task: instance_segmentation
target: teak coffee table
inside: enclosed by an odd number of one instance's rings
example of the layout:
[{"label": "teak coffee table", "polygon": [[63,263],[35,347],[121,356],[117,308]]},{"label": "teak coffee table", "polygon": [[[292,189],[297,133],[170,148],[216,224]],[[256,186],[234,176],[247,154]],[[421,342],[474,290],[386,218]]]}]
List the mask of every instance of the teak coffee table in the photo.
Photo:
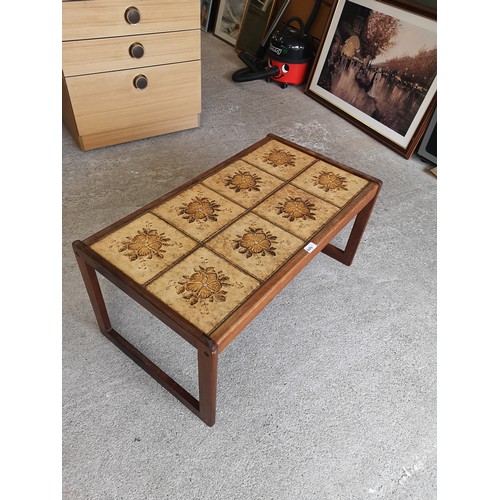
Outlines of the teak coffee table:
[{"label": "teak coffee table", "polygon": [[[271,134],[262,140],[182,186],[83,241],[74,241],[73,247],[101,332],[159,383],[209,426],[215,424],[217,366],[218,356],[245,327],[298,273],[320,251],[347,265],[352,262],[381,186],[381,181]],[[98,281],[96,270],[198,350],[199,398],[195,398],[112,328]],[[355,217],[345,249],[340,249],[328,242]]]}]

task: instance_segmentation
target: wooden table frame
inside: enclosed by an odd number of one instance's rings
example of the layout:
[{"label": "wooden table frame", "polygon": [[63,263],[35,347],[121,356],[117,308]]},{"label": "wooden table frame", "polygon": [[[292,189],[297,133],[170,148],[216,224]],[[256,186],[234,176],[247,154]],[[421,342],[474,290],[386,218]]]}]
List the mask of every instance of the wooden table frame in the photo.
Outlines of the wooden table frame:
[{"label": "wooden table frame", "polygon": [[[370,181],[370,186],[348,203],[341,212],[340,217],[316,234],[312,241],[317,247],[312,251],[298,253],[293,257],[252,296],[251,304],[222,324],[225,333],[217,341],[193,327],[190,323],[91,249],[90,245],[101,236],[137,217],[153,207],[220,169],[268,139],[264,139],[161,198],[85,240],[73,242],[73,248],[101,333],[111,341],[162,386],[209,426],[213,426],[215,422],[218,355],[243,329],[299,272],[320,251],[346,265],[351,265],[365,230],[382,183],[378,180],[343,165],[343,169]],[[199,395],[198,400],[188,392],[116,331],[111,325],[96,271],[124,292],[197,349],[198,353],[198,375]],[[329,242],[355,217],[345,249],[341,249]],[[338,165],[339,163],[269,133],[267,137],[275,138],[319,159]]]}]

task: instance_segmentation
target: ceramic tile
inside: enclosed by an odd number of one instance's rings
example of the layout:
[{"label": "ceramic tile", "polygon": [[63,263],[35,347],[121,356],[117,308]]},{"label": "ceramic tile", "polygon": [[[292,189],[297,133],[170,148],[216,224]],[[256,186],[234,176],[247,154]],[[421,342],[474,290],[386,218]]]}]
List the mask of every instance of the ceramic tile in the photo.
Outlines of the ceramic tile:
[{"label": "ceramic tile", "polygon": [[264,280],[274,272],[300,248],[304,245],[304,241],[266,220],[254,214],[250,213],[241,218],[210,240],[206,245],[218,253],[231,261],[260,280]]},{"label": "ceramic tile", "polygon": [[203,185],[197,184],[152,210],[155,213],[200,242],[208,238],[242,213],[245,209]]},{"label": "ceramic tile", "polygon": [[269,174],[242,160],[238,160],[203,181],[203,184],[236,202],[244,207],[249,208],[255,205],[271,192],[283,184],[283,181],[274,176]]},{"label": "ceramic tile", "polygon": [[259,285],[258,281],[235,267],[206,248],[199,248],[148,285],[146,289],[153,294],[203,332],[209,333],[240,305]]},{"label": "ceramic tile", "polygon": [[360,192],[370,182],[324,161],[318,161],[292,181],[293,184],[341,208],[350,200]]},{"label": "ceramic tile", "polygon": [[288,184],[265,200],[251,211],[269,220],[302,239],[307,240],[339,212],[339,208],[298,188]]},{"label": "ceramic tile", "polygon": [[197,243],[151,213],[147,213],[91,245],[92,249],[139,284],[143,284],[155,276],[195,247]]},{"label": "ceramic tile", "polygon": [[275,140],[271,140],[263,146],[243,157],[244,160],[284,180],[288,180],[313,162],[315,158],[291,147]]}]

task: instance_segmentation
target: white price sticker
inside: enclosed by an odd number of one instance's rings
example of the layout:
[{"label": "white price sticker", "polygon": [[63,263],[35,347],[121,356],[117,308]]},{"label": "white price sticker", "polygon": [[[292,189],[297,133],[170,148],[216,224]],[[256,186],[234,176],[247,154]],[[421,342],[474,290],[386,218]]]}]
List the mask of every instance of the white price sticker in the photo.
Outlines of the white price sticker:
[{"label": "white price sticker", "polygon": [[317,247],[317,245],[311,242],[309,242],[303,249],[309,253],[310,253],[316,249]]}]

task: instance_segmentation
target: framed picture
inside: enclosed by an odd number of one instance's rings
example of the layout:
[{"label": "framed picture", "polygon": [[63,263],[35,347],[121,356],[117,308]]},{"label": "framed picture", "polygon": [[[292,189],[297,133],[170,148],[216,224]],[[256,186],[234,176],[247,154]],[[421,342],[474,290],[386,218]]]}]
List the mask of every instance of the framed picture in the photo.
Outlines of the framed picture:
[{"label": "framed picture", "polygon": [[333,4],[328,23],[306,87],[306,94],[315,99],[408,159],[417,147],[436,107],[437,97],[437,40],[435,16],[424,16],[421,9],[413,9],[410,1],[403,10],[401,0],[380,2],[375,0],[336,0]]},{"label": "framed picture", "polygon": [[213,0],[200,0],[200,26],[202,31],[207,32],[208,30],[210,18],[211,11]]},{"label": "framed picture", "polygon": [[274,2],[274,0],[250,0],[251,5],[262,12],[266,12],[267,11],[270,4]]},{"label": "framed picture", "polygon": [[220,0],[214,32],[217,37],[225,41],[235,47],[237,41],[245,8],[246,0]]},{"label": "framed picture", "polygon": [[417,150],[417,155],[422,159],[427,162],[432,164],[437,165],[437,111],[434,111],[428,126]]},{"label": "framed picture", "polygon": [[262,42],[271,23],[271,18],[276,0],[249,0],[246,4],[242,18],[241,25],[235,47],[237,51],[247,51],[255,56]]}]

